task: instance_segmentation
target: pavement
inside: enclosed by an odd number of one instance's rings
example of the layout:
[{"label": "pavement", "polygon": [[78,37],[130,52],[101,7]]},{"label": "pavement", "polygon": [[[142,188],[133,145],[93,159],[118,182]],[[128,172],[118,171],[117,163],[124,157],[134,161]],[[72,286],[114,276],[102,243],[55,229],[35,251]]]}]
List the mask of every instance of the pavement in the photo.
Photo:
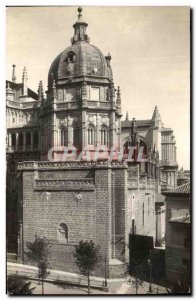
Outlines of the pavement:
[{"label": "pavement", "polygon": [[[88,294],[87,285],[87,278],[78,274],[59,271],[57,270],[51,270],[46,282],[44,282],[44,286],[45,294],[52,295],[67,294],[71,295],[78,294],[76,295]],[[132,295],[136,294],[149,294],[149,283],[143,280],[142,285],[138,284],[137,292],[136,289],[135,279],[133,277],[129,276],[125,278],[115,279],[107,279],[108,293],[103,287],[104,278],[95,277],[91,276],[91,293],[95,295],[104,294]],[[32,284],[31,287],[35,287],[33,294],[41,295],[41,284],[38,284],[37,277],[37,268],[32,266],[7,262],[7,273],[27,278],[28,282],[30,280]],[[152,288],[153,294],[165,294],[167,293],[164,287],[158,285],[152,284]]]}]

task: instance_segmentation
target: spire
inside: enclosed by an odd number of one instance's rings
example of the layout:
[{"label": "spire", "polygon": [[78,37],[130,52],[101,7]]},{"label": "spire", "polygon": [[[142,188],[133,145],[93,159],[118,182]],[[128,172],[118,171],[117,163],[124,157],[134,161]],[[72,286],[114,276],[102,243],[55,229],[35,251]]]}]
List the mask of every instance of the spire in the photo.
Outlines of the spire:
[{"label": "spire", "polygon": [[121,105],[121,93],[120,88],[118,85],[117,92],[117,98],[116,103],[118,108],[119,107],[120,109]]},{"label": "spire", "polygon": [[42,81],[40,81],[38,87],[38,100],[41,101],[45,98],[44,97],[43,85]]},{"label": "spire", "polygon": [[134,146],[137,142],[138,138],[138,130],[135,118],[133,118],[132,122],[130,135],[131,139],[132,146],[133,144]]},{"label": "spire", "polygon": [[72,44],[76,43],[77,42],[84,41],[89,42],[90,40],[88,36],[87,34],[86,36],[86,29],[88,25],[82,18],[82,9],[80,6],[78,9],[78,19],[74,25],[73,24],[74,30],[74,35],[72,39],[71,40]]},{"label": "spire", "polygon": [[11,66],[13,67],[12,72],[12,82],[15,83],[16,82],[15,69],[16,65],[14,64]]},{"label": "spire", "polygon": [[22,76],[23,90],[23,96],[27,96],[28,94],[28,89],[27,82],[28,80],[26,67],[24,67]]},{"label": "spire", "polygon": [[127,113],[126,111],[126,116],[125,120],[128,121],[129,121],[128,111]]},{"label": "spire", "polygon": [[159,126],[161,122],[161,118],[160,114],[158,110],[158,108],[156,105],[153,113],[152,120],[152,121],[154,124],[154,126]]}]

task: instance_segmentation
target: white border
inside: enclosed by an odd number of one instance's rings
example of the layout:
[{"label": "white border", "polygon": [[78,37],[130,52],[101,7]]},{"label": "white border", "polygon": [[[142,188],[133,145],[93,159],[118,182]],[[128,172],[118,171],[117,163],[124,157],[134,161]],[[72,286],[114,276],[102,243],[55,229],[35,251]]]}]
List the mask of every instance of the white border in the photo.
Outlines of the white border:
[{"label": "white border", "polygon": [[[71,0],[64,1],[58,0],[55,1],[51,0],[28,0],[30,1],[24,0],[17,1],[15,0],[1,0],[0,3],[0,62],[1,69],[0,76],[0,106],[0,138],[1,136],[0,151],[1,165],[0,170],[1,196],[0,202],[1,222],[1,240],[0,247],[1,251],[0,260],[1,273],[0,288],[0,293],[1,299],[6,299],[5,288],[5,263],[6,259],[5,252],[5,170],[5,135],[6,131],[5,124],[6,124],[5,119],[5,69],[6,56],[5,43],[6,27],[5,25],[6,21],[5,16],[6,6],[64,6],[68,5],[99,6],[190,6],[193,10],[195,7],[195,0],[191,0],[187,1],[181,0],[176,1],[168,0],[160,1],[156,0],[152,1],[142,1],[120,0],[122,1],[112,0],[113,1],[105,0],[96,1],[92,0],[77,0],[79,1]],[[195,41],[194,24],[192,24],[193,29],[193,33],[192,40]],[[195,107],[193,107],[193,98],[192,100],[193,114],[195,117]],[[192,123],[193,129],[193,137],[195,137],[195,127]],[[195,279],[193,275],[193,287],[196,285]],[[195,217],[195,207],[196,206],[192,205],[193,209],[194,209],[193,213]],[[194,178],[193,186],[196,186],[196,181]],[[193,170],[194,171],[196,165],[194,161]],[[194,245],[191,253],[194,255]],[[195,86],[195,78],[192,85]],[[191,203],[194,204],[194,196]],[[193,145],[193,150],[195,147],[195,142]],[[192,67],[193,69],[195,66],[195,62]],[[194,271],[195,269],[195,262],[194,264]],[[193,227],[193,233],[195,228]],[[73,296],[70,298],[73,299]],[[194,44],[193,47],[194,50]]]}]

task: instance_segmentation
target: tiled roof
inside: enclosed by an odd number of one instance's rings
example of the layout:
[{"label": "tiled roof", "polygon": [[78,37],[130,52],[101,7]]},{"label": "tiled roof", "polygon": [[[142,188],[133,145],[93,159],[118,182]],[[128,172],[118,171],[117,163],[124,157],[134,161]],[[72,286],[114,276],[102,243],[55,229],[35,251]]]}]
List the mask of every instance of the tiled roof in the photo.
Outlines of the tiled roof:
[{"label": "tiled roof", "polygon": [[163,193],[164,195],[173,194],[190,194],[190,182],[186,183],[173,189],[173,190],[168,191]]},{"label": "tiled roof", "polygon": [[[152,120],[137,120],[136,118],[136,125],[139,127],[148,126],[148,127],[152,126]],[[132,119],[131,121],[127,120],[123,121],[121,123],[122,128],[125,127],[131,127],[132,125]]]}]

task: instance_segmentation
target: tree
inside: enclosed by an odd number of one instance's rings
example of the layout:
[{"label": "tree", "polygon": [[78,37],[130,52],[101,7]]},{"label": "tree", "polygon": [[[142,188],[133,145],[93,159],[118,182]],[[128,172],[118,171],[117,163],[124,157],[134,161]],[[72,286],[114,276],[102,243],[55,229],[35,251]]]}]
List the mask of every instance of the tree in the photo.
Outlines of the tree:
[{"label": "tree", "polygon": [[141,279],[142,271],[142,265],[138,262],[134,260],[130,260],[130,262],[127,266],[127,271],[126,269],[125,275],[129,275],[132,277],[127,280],[128,285],[129,284],[130,284],[135,287],[135,294],[139,293],[138,292],[138,288],[141,286],[143,286],[143,280]]},{"label": "tree", "polygon": [[34,262],[37,264],[38,272],[38,277],[42,284],[42,294],[44,294],[44,279],[49,275],[50,271],[50,261],[49,263],[50,248],[51,246],[49,242],[45,237],[43,238],[41,238],[37,236],[35,236],[35,240],[36,241],[27,243],[27,247],[29,251],[25,253],[29,259],[29,260]]},{"label": "tree", "polygon": [[31,282],[29,281],[27,282],[22,278],[16,276],[10,275],[7,280],[7,291],[9,295],[31,295],[33,290],[36,288],[30,288]]},{"label": "tree", "polygon": [[101,246],[95,246],[95,245],[91,240],[90,242],[81,240],[77,246],[75,248],[74,256],[76,259],[76,261],[75,261],[82,274],[86,275],[88,279],[88,292],[90,295],[90,273],[95,267],[99,260],[99,256],[98,255],[100,247]]}]

